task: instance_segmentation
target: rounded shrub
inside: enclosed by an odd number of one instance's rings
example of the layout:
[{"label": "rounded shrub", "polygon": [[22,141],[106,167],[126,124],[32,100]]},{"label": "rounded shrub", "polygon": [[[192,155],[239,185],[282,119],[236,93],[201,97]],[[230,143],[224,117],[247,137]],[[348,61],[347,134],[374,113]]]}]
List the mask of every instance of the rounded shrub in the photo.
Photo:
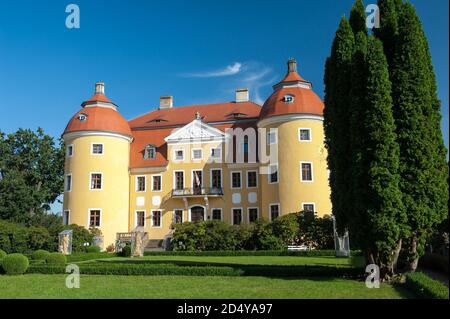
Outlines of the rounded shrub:
[{"label": "rounded shrub", "polygon": [[61,253],[57,252],[52,252],[54,253],[49,253],[49,254],[46,258],[46,263],[49,264],[65,264],[67,261],[67,259],[65,255]]},{"label": "rounded shrub", "polygon": [[9,275],[19,275],[24,274],[27,270],[29,265],[29,261],[27,257],[26,257],[22,254],[18,253],[14,253],[6,256],[2,259],[2,267],[6,274]]},{"label": "rounded shrub", "polygon": [[100,253],[101,251],[100,247],[96,246],[89,246],[88,248],[87,246],[86,252],[89,253]]},{"label": "rounded shrub", "polygon": [[33,252],[31,258],[34,260],[46,260],[47,256],[51,253],[45,250],[41,250],[41,249]]},{"label": "rounded shrub", "polygon": [[0,260],[4,258],[7,254],[6,252],[0,249]]},{"label": "rounded shrub", "polygon": [[122,250],[120,254],[120,256],[125,257],[130,257],[131,255],[131,247],[130,245],[126,245],[126,246],[122,248]]}]

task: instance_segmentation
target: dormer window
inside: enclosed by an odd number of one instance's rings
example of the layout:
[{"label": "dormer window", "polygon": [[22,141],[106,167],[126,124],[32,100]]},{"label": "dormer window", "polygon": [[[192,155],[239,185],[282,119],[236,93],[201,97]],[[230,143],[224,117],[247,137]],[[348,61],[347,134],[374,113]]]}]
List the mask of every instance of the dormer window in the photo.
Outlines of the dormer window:
[{"label": "dormer window", "polygon": [[156,123],[167,122],[167,120],[159,118],[155,118],[157,119],[153,119],[149,121],[147,122],[149,123]]},{"label": "dormer window", "polygon": [[86,121],[87,117],[87,114],[82,113],[78,115],[77,119],[82,122],[85,121]]},{"label": "dormer window", "polygon": [[242,118],[247,116],[247,114],[238,112],[234,112],[230,114],[232,116],[230,117],[237,118]]},{"label": "dormer window", "polygon": [[293,103],[294,99],[294,96],[292,95],[285,95],[283,99],[284,102],[287,103]]},{"label": "dormer window", "polygon": [[144,159],[156,159],[156,146],[151,144],[150,144],[145,147],[144,155]]}]

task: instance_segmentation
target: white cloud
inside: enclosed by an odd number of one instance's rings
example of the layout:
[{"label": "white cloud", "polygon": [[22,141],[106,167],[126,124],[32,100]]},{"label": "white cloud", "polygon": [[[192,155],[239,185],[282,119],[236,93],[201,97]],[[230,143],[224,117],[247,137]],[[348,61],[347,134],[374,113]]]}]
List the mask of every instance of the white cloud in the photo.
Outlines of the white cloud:
[{"label": "white cloud", "polygon": [[238,62],[236,62],[231,65],[229,65],[222,69],[212,71],[208,71],[195,73],[188,73],[183,75],[183,76],[188,77],[197,77],[201,78],[216,77],[220,77],[234,75],[240,72],[241,70],[242,64]]}]

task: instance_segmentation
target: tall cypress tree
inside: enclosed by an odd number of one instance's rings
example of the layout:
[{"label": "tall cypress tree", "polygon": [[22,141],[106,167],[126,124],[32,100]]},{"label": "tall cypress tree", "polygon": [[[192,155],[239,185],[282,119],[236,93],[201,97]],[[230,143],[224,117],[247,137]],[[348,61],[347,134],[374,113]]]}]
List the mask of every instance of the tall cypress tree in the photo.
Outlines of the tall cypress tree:
[{"label": "tall cypress tree", "polygon": [[365,188],[362,198],[365,209],[361,213],[365,215],[366,222],[359,225],[359,232],[367,237],[365,249],[368,253],[369,261],[374,262],[380,266],[382,275],[391,275],[393,271],[393,256],[399,240],[402,236],[406,218],[399,186],[399,160],[400,152],[395,131],[396,127],[394,121],[392,109],[391,84],[389,77],[388,66],[381,41],[372,36],[368,38],[366,68],[366,89],[365,110],[361,114],[362,123],[361,136],[363,148],[360,165],[364,183],[360,186]]},{"label": "tall cypress tree", "polygon": [[325,143],[328,150],[328,163],[330,172],[331,199],[333,206],[333,213],[336,217],[338,231],[341,232],[346,228],[351,214],[350,212],[351,204],[350,183],[348,177],[350,173],[349,134],[348,128],[349,116],[348,110],[350,101],[350,94],[351,82],[350,77],[351,71],[351,65],[354,43],[354,35],[348,20],[344,17],[342,17],[333,42],[330,58],[326,62],[325,87],[325,102],[324,117]]},{"label": "tall cypress tree", "polygon": [[362,33],[367,34],[366,19],[365,8],[362,0],[356,0],[353,5],[350,13],[349,22],[355,35],[359,32],[364,32]]},{"label": "tall cypress tree", "polygon": [[394,112],[400,149],[400,170],[401,174],[400,187],[403,194],[403,201],[405,205],[411,234],[407,241],[409,266],[410,270],[416,270],[418,259],[423,252],[425,240],[435,226],[445,219],[448,214],[447,202],[448,198],[448,167],[445,160],[446,150],[443,142],[440,124],[440,103],[437,98],[435,78],[428,46],[421,24],[413,6],[408,3],[403,5],[398,20],[398,32],[391,69],[391,75],[394,85],[392,94],[395,107]]}]

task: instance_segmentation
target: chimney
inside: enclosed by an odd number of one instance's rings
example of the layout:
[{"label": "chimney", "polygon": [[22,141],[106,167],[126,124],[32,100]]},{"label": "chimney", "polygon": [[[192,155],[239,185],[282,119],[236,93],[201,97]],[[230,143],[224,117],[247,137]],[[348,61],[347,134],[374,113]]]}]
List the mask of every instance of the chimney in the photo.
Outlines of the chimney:
[{"label": "chimney", "polygon": [[236,102],[248,102],[249,100],[249,90],[246,88],[236,89]]},{"label": "chimney", "polygon": [[172,108],[173,106],[173,96],[161,96],[160,99],[160,104],[159,109],[165,109]]},{"label": "chimney", "polygon": [[96,82],[95,85],[95,94],[104,94],[104,82]]},{"label": "chimney", "polygon": [[297,72],[297,63],[295,59],[294,58],[290,58],[287,63],[288,65],[288,73]]}]

